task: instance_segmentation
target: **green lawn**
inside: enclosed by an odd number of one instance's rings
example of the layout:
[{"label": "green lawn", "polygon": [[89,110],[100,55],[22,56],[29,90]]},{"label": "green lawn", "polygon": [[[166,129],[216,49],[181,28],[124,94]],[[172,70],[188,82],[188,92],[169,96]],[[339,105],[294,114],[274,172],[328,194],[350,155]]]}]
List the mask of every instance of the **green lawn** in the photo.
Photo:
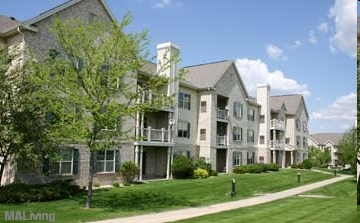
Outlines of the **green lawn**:
[{"label": "green lawn", "polygon": [[178,223],[198,223],[217,222],[222,223],[233,222],[240,223],[244,222],[259,223],[288,223],[292,222],[301,223],[339,223],[353,223],[357,222],[356,189],[356,181],[352,180],[348,180],[337,183],[318,189],[311,191],[305,194],[330,196],[333,198],[317,198],[295,197],[288,198],[264,204],[236,210],[224,212],[217,214],[208,215],[183,221],[178,221]]},{"label": "green lawn", "polygon": [[[85,209],[85,194],[73,198],[50,202],[37,202],[14,205],[0,205],[0,219],[4,219],[4,215],[5,211],[17,211],[50,213],[54,212],[56,215],[56,222],[78,222],[113,218],[174,209],[185,207],[198,206],[229,201],[236,199],[241,199],[252,196],[257,193],[266,193],[279,191],[306,184],[327,179],[333,177],[331,175],[302,170],[287,169],[276,172],[257,174],[245,174],[241,175],[229,174],[220,175],[216,177],[206,179],[190,180],[175,180],[153,181],[147,184],[136,185],[123,188],[100,189],[94,191],[93,202],[93,209]],[[236,180],[236,187],[237,193],[235,198],[230,198],[231,182],[232,177]],[[297,173],[301,172],[301,183],[297,183]]]}]

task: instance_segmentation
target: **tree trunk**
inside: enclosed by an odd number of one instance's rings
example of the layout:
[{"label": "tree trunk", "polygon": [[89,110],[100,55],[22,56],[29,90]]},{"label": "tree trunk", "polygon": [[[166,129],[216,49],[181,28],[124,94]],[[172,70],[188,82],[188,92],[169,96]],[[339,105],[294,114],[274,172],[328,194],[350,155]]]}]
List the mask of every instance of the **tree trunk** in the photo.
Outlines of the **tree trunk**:
[{"label": "tree trunk", "polygon": [[94,169],[93,171],[94,165],[94,152],[92,151],[90,151],[90,163],[89,167],[88,184],[88,189],[86,203],[86,208],[91,208],[92,202],[92,193],[93,177]]},{"label": "tree trunk", "polygon": [[7,165],[7,155],[6,155],[2,157],[4,158],[3,159],[0,163],[0,186],[1,184],[1,183],[3,175],[5,168],[6,163]]}]

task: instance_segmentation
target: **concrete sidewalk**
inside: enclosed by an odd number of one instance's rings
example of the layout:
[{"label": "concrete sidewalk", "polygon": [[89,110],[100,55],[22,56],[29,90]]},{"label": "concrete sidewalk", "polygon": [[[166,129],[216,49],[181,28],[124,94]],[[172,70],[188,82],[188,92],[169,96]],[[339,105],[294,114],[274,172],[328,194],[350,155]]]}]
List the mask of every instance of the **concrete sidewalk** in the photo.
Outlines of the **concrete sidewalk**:
[{"label": "concrete sidewalk", "polygon": [[173,211],[169,211],[158,213],[149,214],[113,219],[105,220],[93,222],[94,223],[160,223],[169,222],[191,218],[209,214],[251,206],[256,205],[289,197],[301,194],[308,191],[315,189],[337,182],[347,179],[351,178],[354,176],[345,175],[341,175],[341,176],[311,184],[306,185],[290,189],[283,191],[254,197],[230,202],[222,203],[206,206],[191,208],[182,209]]}]

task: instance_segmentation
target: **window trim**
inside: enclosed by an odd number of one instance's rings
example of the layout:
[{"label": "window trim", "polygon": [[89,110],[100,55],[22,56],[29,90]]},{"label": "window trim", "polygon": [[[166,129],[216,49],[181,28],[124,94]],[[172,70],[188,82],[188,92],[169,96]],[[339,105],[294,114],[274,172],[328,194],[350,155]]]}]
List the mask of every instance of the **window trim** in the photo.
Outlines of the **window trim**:
[{"label": "window trim", "polygon": [[242,164],[242,152],[240,151],[234,151],[233,154],[233,166],[241,166]]}]

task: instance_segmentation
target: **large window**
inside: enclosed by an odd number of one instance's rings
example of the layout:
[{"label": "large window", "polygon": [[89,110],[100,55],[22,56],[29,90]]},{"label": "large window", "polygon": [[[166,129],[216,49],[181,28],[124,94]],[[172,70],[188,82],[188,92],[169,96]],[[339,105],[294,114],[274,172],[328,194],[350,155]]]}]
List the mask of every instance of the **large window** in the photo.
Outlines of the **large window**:
[{"label": "large window", "polygon": [[46,174],[53,174],[66,175],[77,174],[78,166],[78,150],[76,149],[64,148],[65,149],[60,149],[57,154],[53,157],[50,158],[52,159],[46,158],[44,159],[43,168],[43,172]]},{"label": "large window", "polygon": [[234,102],[233,105],[233,112],[235,117],[240,118],[243,116],[243,105],[239,102]]},{"label": "large window", "polygon": [[119,151],[117,150],[100,150],[95,153],[96,166],[95,168],[96,172],[101,173],[111,172],[115,172],[118,168],[119,164]]},{"label": "large window", "polygon": [[206,110],[207,104],[207,102],[205,101],[201,101],[201,106],[200,111],[202,112],[206,112],[207,108]]},{"label": "large window", "polygon": [[190,110],[191,108],[191,95],[189,94],[184,93],[180,92],[178,96],[179,97],[178,100],[179,108],[181,108]]},{"label": "large window", "polygon": [[296,144],[299,148],[301,145],[301,136],[296,136]]},{"label": "large window", "polygon": [[243,136],[242,138],[243,132],[243,131],[241,127],[235,127],[237,126],[233,127],[233,140],[238,142],[242,142]]},{"label": "large window", "polygon": [[254,164],[255,162],[255,152],[250,152],[252,153],[248,152],[247,153],[247,164]]},{"label": "large window", "polygon": [[190,123],[185,121],[179,120],[178,125],[178,137],[186,138],[190,138]]},{"label": "large window", "polygon": [[248,130],[247,133],[247,142],[253,142],[251,143],[255,142],[254,131],[252,130]]},{"label": "large window", "polygon": [[248,120],[251,121],[255,121],[255,110],[251,108],[249,108],[248,111]]},{"label": "large window", "polygon": [[300,119],[296,119],[296,129],[300,131],[301,129],[301,120]]},{"label": "large window", "polygon": [[242,152],[236,151],[238,152],[233,152],[233,166],[241,166],[242,164]]}]

